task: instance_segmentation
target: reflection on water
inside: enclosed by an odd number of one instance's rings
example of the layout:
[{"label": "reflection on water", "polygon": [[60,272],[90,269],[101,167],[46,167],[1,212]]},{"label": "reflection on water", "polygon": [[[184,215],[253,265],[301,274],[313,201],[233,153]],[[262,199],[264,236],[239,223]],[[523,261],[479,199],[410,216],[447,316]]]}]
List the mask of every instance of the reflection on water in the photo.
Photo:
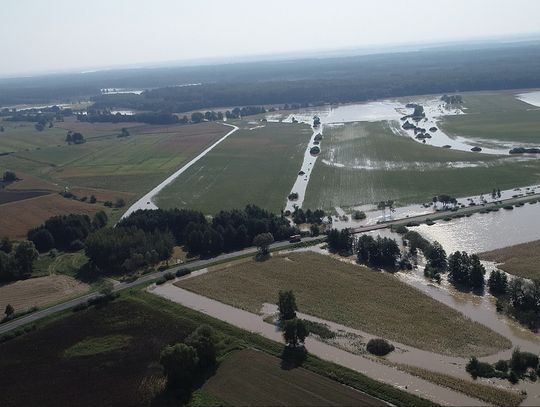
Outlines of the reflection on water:
[{"label": "reflection on water", "polygon": [[477,253],[496,249],[540,239],[540,204],[526,204],[511,210],[501,209],[497,212],[482,214],[478,213],[470,217],[466,217],[446,222],[442,220],[431,226],[424,225],[414,228],[426,238],[440,242],[448,253],[458,250],[473,253]]}]

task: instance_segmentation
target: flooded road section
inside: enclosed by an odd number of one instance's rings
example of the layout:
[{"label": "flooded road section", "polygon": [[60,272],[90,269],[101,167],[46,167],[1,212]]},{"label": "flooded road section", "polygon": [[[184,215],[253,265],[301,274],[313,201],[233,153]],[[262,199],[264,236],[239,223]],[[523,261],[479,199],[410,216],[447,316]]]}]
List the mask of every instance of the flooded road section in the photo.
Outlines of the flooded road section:
[{"label": "flooded road section", "polygon": [[[377,363],[368,358],[350,353],[312,338],[308,337],[305,344],[309,352],[318,357],[359,372],[379,381],[392,385],[410,393],[429,399],[443,405],[476,406],[482,406],[486,403],[449,389],[432,383],[396,369],[392,367]],[[168,283],[158,286],[150,286],[149,291],[162,297],[215,318],[217,318],[237,327],[260,335],[268,339],[281,343],[283,342],[282,334],[278,331],[274,325],[264,322],[261,316],[242,310],[233,307],[188,291]]]},{"label": "flooded road section", "polygon": [[[295,200],[287,199],[285,209],[294,212],[296,205],[299,209],[302,207],[310,177],[315,165],[318,155],[311,154],[310,149],[315,146],[315,139],[317,135],[322,134],[322,124],[318,128],[313,128],[313,132],[305,152],[301,168],[291,190],[291,193],[295,193],[299,195]],[[320,140],[318,145],[320,149],[323,140]],[[308,124],[313,120],[310,117]]]}]

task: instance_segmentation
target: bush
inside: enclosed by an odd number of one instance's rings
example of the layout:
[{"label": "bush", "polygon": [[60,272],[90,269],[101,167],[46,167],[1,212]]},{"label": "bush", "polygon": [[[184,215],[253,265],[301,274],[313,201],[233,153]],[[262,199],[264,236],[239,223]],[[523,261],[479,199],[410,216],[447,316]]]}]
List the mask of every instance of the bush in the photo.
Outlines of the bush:
[{"label": "bush", "polygon": [[475,379],[478,377],[490,378],[493,377],[499,377],[500,375],[495,370],[489,363],[480,362],[476,357],[472,357],[466,366],[466,371]]},{"label": "bush", "polygon": [[372,339],[367,343],[366,348],[368,352],[377,356],[384,356],[393,351],[395,347],[387,341],[383,339],[378,338],[376,339]]},{"label": "bush", "polygon": [[517,384],[519,380],[519,378],[517,374],[513,371],[512,370],[508,376],[508,378],[509,382],[513,384]]},{"label": "bush", "polygon": [[331,339],[336,337],[336,333],[330,329],[327,325],[320,323],[307,320],[302,320],[309,332],[318,336],[323,339]]},{"label": "bush", "polygon": [[532,353],[528,352],[521,352],[518,347],[513,351],[510,363],[510,367],[514,372],[519,373],[523,373],[529,368],[537,369],[539,361],[538,356]]},{"label": "bush", "polygon": [[395,227],[392,227],[393,231],[401,235],[403,235],[409,232],[408,228],[404,225],[399,225]]},{"label": "bush", "polygon": [[353,212],[353,219],[357,220],[361,220],[366,219],[366,215],[365,212],[357,210]]},{"label": "bush", "polygon": [[191,273],[191,270],[187,268],[183,268],[176,271],[175,276],[177,277],[181,277],[187,275]]},{"label": "bush", "polygon": [[508,372],[509,366],[507,361],[505,360],[500,360],[494,364],[494,368],[497,370],[505,373]]}]

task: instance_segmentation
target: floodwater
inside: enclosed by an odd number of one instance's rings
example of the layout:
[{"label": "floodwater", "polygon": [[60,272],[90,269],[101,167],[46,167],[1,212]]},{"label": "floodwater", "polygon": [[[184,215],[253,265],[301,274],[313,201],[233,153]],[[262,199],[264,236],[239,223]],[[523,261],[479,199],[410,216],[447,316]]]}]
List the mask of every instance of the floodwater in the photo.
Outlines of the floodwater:
[{"label": "floodwater", "polygon": [[[391,127],[394,133],[401,136],[405,135],[420,143],[441,147],[450,146],[451,149],[470,152],[473,147],[478,146],[482,148],[481,154],[508,155],[509,151],[516,144],[500,142],[490,143],[489,148],[485,140],[470,139],[463,137],[450,137],[439,128],[439,122],[444,116],[465,114],[461,109],[446,106],[438,97],[428,97],[416,96],[406,101],[402,100],[384,100],[362,103],[341,105],[304,108],[288,115],[283,121],[291,122],[293,118],[301,122],[311,123],[314,115],[319,116],[323,124],[332,125],[363,121],[368,122],[387,121],[391,123]],[[404,116],[412,113],[414,109],[406,107],[407,102],[421,104],[424,108],[426,117],[418,123],[418,127],[429,128],[434,127],[438,129],[434,132],[427,131],[432,137],[425,139],[425,143],[421,140],[416,138],[413,130],[405,130],[401,127],[403,123],[400,119]],[[273,114],[266,117],[275,121],[277,116]]]},{"label": "floodwater", "polygon": [[[373,225],[379,222],[406,218],[433,213],[437,213],[434,209],[441,209],[441,205],[439,202],[435,207],[430,203],[424,204],[415,204],[394,208],[393,210],[387,209],[384,212],[377,209],[376,205],[363,205],[350,208],[346,211],[339,207],[335,209],[340,217],[333,217],[333,227],[338,229],[349,228],[354,228],[366,225]],[[496,202],[503,200],[535,194],[540,192],[540,185],[532,185],[530,186],[501,190],[501,196],[493,198],[490,191],[486,191],[477,195],[457,198],[458,205],[469,206],[470,203],[477,205],[484,203],[491,206]],[[366,219],[362,220],[353,220],[352,215],[355,210],[365,211]],[[449,225],[448,223],[440,220],[438,224]],[[525,204],[525,206],[520,208],[515,208],[514,211],[518,211],[526,206],[531,204]],[[472,216],[485,216],[488,214],[476,214]],[[501,208],[498,212],[493,213],[500,213],[505,210]],[[342,218],[342,215],[346,215],[346,219]],[[436,224],[427,228],[436,226]],[[471,218],[462,218],[465,219],[473,219]],[[449,212],[449,216],[453,213]]]},{"label": "floodwater", "polygon": [[436,224],[429,226],[424,224],[414,229],[430,240],[440,242],[448,253],[458,250],[473,253],[477,253],[501,248],[540,239],[540,204],[527,204],[510,210],[500,209],[499,211],[482,214],[477,213],[470,217],[459,218],[448,222],[439,219]]},{"label": "floodwater", "polygon": [[[308,337],[304,343],[310,353],[324,359],[338,364],[366,375],[380,381],[429,399],[443,405],[480,406],[486,404],[478,400],[395,369],[395,368],[378,363],[368,358],[350,353],[312,338]],[[259,334],[268,339],[281,343],[283,342],[282,335],[274,325],[264,322],[261,316],[236,308],[188,291],[170,284],[165,284],[160,286],[153,286],[149,289],[152,293],[231,324],[245,330]]]},{"label": "floodwater", "polygon": [[516,98],[520,100],[533,106],[540,107],[540,91],[532,91],[534,92],[529,92],[523,93],[516,95]]},{"label": "floodwater", "polygon": [[[304,154],[303,162],[292,188],[290,191],[298,194],[298,198],[292,201],[287,198],[285,209],[294,212],[296,206],[301,208],[304,200],[306,191],[312,171],[315,165],[318,155],[311,155],[310,150],[314,145],[315,138],[318,134],[322,134],[323,125],[321,125],[317,128],[313,128],[313,133]],[[318,146],[322,149],[323,140],[321,140]],[[307,123],[311,123],[314,117],[310,117]],[[305,174],[300,175],[300,171]]]},{"label": "floodwater", "polygon": [[105,89],[101,89],[101,93],[104,94],[132,94],[139,95],[143,93],[145,91],[142,89],[136,89],[116,88],[103,88]]}]

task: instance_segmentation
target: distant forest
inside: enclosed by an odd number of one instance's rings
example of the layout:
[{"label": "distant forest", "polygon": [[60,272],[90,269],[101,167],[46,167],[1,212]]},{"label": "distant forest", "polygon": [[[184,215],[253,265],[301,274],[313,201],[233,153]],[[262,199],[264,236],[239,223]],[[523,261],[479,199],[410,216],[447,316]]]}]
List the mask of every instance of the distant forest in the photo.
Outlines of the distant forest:
[{"label": "distant forest", "polygon": [[[183,112],[214,107],[297,103],[302,105],[328,103],[361,101],[389,97],[421,94],[540,87],[540,44],[528,43],[485,47],[477,49],[435,48],[412,52],[331,58],[270,61],[207,66],[106,71],[92,73],[0,80],[0,105],[23,103],[42,103],[91,97],[95,109],[125,108],[158,112]],[[151,89],[140,94],[100,94],[100,88],[139,88]],[[177,86],[194,83],[201,84],[196,86]]]}]

